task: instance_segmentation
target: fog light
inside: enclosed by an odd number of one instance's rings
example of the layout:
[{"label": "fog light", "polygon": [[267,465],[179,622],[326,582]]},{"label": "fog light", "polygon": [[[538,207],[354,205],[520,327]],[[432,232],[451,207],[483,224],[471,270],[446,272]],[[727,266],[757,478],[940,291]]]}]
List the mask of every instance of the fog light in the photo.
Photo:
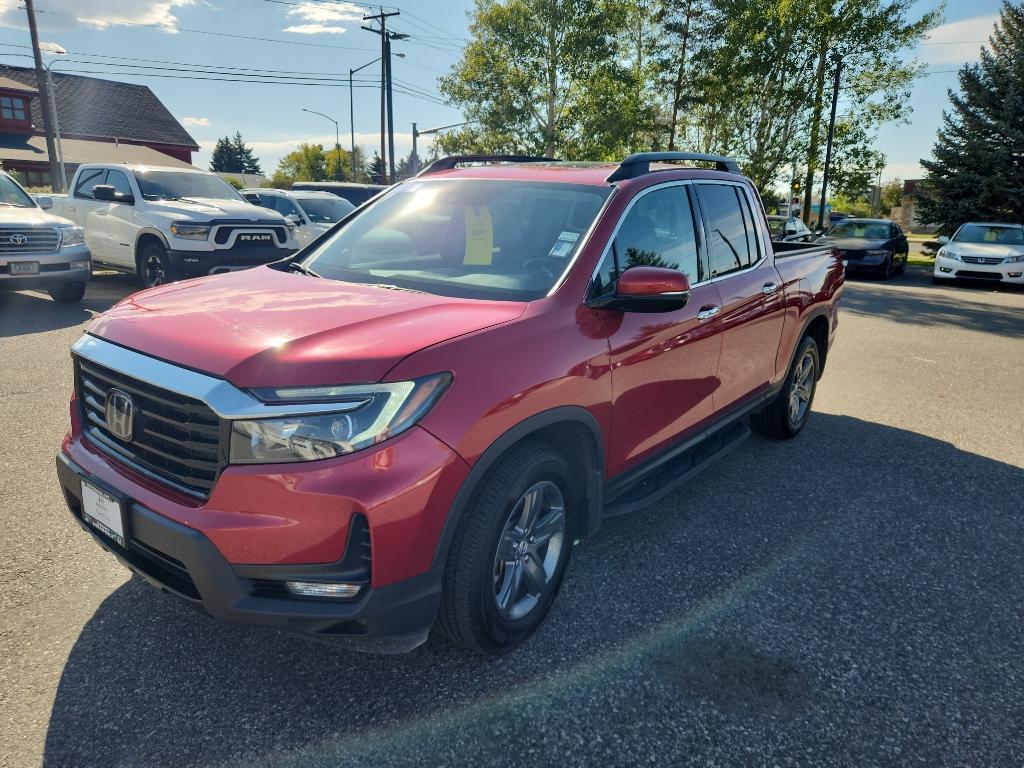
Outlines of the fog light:
[{"label": "fog light", "polygon": [[1008,277],[1012,278],[1016,278],[1021,277],[1024,273],[1018,272],[1010,272],[1009,274],[1008,272]]},{"label": "fog light", "polygon": [[284,583],[289,591],[296,595],[309,597],[330,598],[351,598],[356,596],[362,588],[361,584],[338,583],[304,582],[288,581]]},{"label": "fog light", "polygon": [[940,266],[939,268],[941,272],[946,273],[952,272],[952,268],[942,267]]},{"label": "fog light", "polygon": [[72,270],[85,270],[90,269],[91,264],[87,259],[82,261],[74,261],[70,262],[69,269]]}]

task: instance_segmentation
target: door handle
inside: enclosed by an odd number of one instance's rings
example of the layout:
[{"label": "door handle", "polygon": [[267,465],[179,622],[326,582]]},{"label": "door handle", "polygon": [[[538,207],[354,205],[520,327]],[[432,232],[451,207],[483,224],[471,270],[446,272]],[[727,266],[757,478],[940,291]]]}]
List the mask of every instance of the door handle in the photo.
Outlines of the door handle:
[{"label": "door handle", "polygon": [[722,309],[718,306],[706,306],[701,308],[696,315],[698,320],[703,321],[709,320],[717,316]]},{"label": "door handle", "polygon": [[770,295],[775,293],[779,288],[778,284],[772,282],[768,282],[763,285],[761,290],[762,294],[766,295]]}]

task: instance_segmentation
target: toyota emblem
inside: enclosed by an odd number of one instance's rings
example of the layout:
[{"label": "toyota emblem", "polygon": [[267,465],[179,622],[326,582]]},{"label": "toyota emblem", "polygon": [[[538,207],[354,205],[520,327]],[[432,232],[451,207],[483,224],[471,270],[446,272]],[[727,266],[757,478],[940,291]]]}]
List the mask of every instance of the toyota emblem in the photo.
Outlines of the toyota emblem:
[{"label": "toyota emblem", "polygon": [[28,240],[28,237],[24,234],[20,233],[17,233],[10,235],[9,240],[12,244],[20,246],[25,244]]}]

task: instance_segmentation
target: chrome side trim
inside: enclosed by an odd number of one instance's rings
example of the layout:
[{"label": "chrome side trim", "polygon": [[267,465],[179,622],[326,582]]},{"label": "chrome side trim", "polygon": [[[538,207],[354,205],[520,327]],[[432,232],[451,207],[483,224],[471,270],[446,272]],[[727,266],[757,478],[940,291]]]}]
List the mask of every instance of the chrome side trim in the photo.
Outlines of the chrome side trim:
[{"label": "chrome side trim", "polygon": [[309,403],[293,404],[266,404],[228,381],[184,368],[114,344],[86,333],[72,347],[73,353],[97,364],[161,388],[202,401],[222,419],[230,420],[277,417],[353,410],[361,406],[362,402]]}]

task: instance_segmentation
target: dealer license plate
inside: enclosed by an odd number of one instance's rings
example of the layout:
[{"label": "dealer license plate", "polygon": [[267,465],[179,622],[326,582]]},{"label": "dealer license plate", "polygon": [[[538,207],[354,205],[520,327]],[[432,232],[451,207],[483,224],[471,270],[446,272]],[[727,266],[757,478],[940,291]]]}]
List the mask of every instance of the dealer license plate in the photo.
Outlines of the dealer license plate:
[{"label": "dealer license plate", "polygon": [[124,525],[121,505],[117,498],[102,489],[98,488],[83,480],[82,485],[82,504],[83,520],[123,547],[125,543]]}]

